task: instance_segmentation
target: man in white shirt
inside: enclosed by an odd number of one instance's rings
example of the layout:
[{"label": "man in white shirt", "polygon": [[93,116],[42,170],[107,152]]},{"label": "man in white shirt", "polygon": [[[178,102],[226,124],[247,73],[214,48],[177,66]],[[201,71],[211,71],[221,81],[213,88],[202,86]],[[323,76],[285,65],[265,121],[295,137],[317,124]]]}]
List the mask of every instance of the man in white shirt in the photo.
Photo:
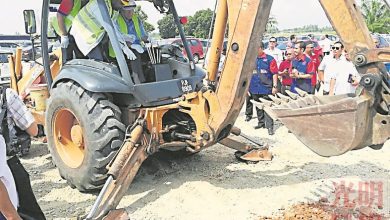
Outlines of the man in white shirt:
[{"label": "man in white shirt", "polygon": [[355,93],[356,88],[358,85],[361,78],[356,68],[353,63],[349,60],[349,55],[346,50],[344,53],[345,59],[340,62],[337,69],[332,73],[330,84],[330,91],[329,95],[338,95],[342,94]]},{"label": "man in white shirt", "polygon": [[327,56],[325,55],[330,55],[331,48],[332,42],[329,38],[328,40],[328,35],[326,34],[322,36],[320,41],[318,43],[320,47],[321,47],[324,55]]},{"label": "man in white shirt", "polygon": [[272,56],[276,61],[279,67],[280,64],[283,60],[283,54],[281,50],[276,47],[277,43],[277,39],[275,37],[271,37],[269,40],[269,44],[267,49],[264,50],[265,53]]},{"label": "man in white shirt", "polygon": [[339,63],[345,59],[342,56],[342,52],[344,48],[343,44],[340,42],[336,42],[332,48],[333,54],[334,55],[329,55],[324,57],[318,68],[318,76],[321,83],[323,83],[323,95],[328,95],[330,90],[330,82],[331,78],[335,71],[334,69],[336,69],[340,68]]},{"label": "man in white shirt", "polygon": [[[11,170],[7,163],[6,146],[3,134],[1,134],[0,137],[0,206],[0,220],[7,219],[21,219],[17,211],[19,204],[18,192],[17,191],[13,175],[12,176]],[[4,94],[6,97],[6,110],[4,109],[1,110],[2,113],[6,111],[8,125],[13,124],[25,131],[32,136],[36,136],[38,132],[37,124],[34,120],[34,118],[17,94],[11,89],[7,89],[5,93],[1,87],[1,103],[1,108],[3,108]],[[15,132],[12,128],[12,126],[8,126],[9,132]],[[24,197],[19,199],[25,199]]]}]

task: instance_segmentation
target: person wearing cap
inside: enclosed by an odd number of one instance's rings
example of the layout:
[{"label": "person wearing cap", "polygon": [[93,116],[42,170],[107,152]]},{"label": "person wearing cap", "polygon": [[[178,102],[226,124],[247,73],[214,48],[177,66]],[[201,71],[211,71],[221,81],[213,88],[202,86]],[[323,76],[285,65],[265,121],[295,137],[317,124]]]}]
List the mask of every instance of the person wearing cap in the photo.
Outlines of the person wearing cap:
[{"label": "person wearing cap", "polygon": [[[134,1],[130,0],[129,5],[124,7],[120,9],[120,13],[116,20],[116,23],[118,27],[120,32],[122,33],[127,44],[131,48],[135,50],[139,53],[144,53],[143,47],[148,40],[148,36],[144,28],[142,21],[139,17],[135,12],[136,5]],[[111,58],[115,58],[115,54],[111,45],[111,43],[109,49],[109,54]]]},{"label": "person wearing cap", "polygon": [[[272,56],[265,53],[264,50],[264,46],[263,42],[260,42],[260,46],[258,50],[258,55],[256,60],[257,66],[256,70],[254,71],[250,82],[248,94],[246,98],[246,109],[245,113],[246,117],[245,121],[251,120],[253,113],[253,104],[249,101],[252,99],[258,102],[260,98],[270,100],[268,95],[277,93],[278,67],[276,61]],[[262,109],[256,108],[258,120],[258,124],[254,129],[264,128],[264,127],[268,129],[268,135],[274,135],[273,126],[273,121],[271,117]]]},{"label": "person wearing cap", "polygon": [[[106,22],[104,20],[99,8],[99,4],[97,0],[90,0],[86,5],[86,6],[82,8],[73,21],[73,25],[71,31],[71,33],[74,37],[78,47],[83,54],[94,60],[103,61],[103,49],[100,44],[106,32],[103,26]],[[112,20],[115,20],[119,13],[118,12],[122,7],[130,5],[130,0],[105,0],[105,5],[107,8],[110,16]],[[114,24],[115,31],[122,50],[130,61],[136,59],[136,57],[132,51],[128,47],[125,40],[120,32]]]},{"label": "person wearing cap", "polygon": [[51,18],[51,25],[58,36],[60,40],[62,49],[66,50],[66,54],[63,54],[63,59],[66,60],[73,58],[73,52],[77,58],[82,58],[83,55],[76,45],[74,38],[69,32],[71,28],[73,20],[81,9],[86,3],[86,0],[62,0],[57,12],[56,17]]},{"label": "person wearing cap", "polygon": [[135,0],[130,0],[130,5],[128,6],[123,7],[120,11],[120,15],[117,19],[117,23],[119,27],[121,32],[130,35],[134,35],[135,37],[134,41],[130,43],[135,44],[142,45],[146,42],[148,41],[148,36],[144,28],[143,23],[139,17],[135,12],[136,5],[134,1]]},{"label": "person wearing cap", "polygon": [[[127,44],[135,55],[137,59],[130,61],[133,76],[137,75],[139,79],[139,83],[145,82],[145,77],[142,68],[141,57],[145,50],[144,49],[145,42],[148,42],[148,35],[147,35],[142,22],[138,15],[135,12],[136,5],[134,1],[130,0],[129,5],[124,7],[120,9],[120,13],[116,20],[116,24],[121,32]],[[116,56],[111,44],[109,44],[109,55],[111,59],[115,58]]]},{"label": "person wearing cap", "polygon": [[265,52],[265,53],[272,56],[276,61],[279,66],[282,61],[283,61],[283,55],[282,51],[278,48],[276,47],[277,45],[277,39],[274,37],[270,37],[269,40],[269,44],[267,49],[263,51]]}]

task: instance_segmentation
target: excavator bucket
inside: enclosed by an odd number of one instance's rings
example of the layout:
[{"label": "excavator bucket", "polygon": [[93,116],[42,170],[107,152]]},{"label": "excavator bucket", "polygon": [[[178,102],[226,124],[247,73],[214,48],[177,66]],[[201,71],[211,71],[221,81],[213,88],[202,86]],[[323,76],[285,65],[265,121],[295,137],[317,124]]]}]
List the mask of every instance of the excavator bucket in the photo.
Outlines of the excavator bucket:
[{"label": "excavator bucket", "polygon": [[369,109],[370,103],[368,99],[363,99],[359,97],[354,97],[353,93],[348,95],[330,96],[308,96],[299,98],[289,103],[273,107],[272,109],[273,115],[281,121],[296,137],[317,154],[324,156],[332,156],[339,155],[356,148],[360,148],[365,141],[365,136],[368,132],[370,119]]},{"label": "excavator bucket", "polygon": [[258,107],[262,108],[275,120],[279,120],[302,142],[313,151],[322,156],[333,156],[340,155],[346,152],[355,149],[359,149],[368,146],[375,146],[383,144],[390,136],[390,115],[377,111],[381,106],[388,110],[386,103],[390,100],[390,96],[386,95],[378,96],[383,90],[389,90],[379,76],[372,75],[368,74],[362,78],[364,87],[358,87],[356,94],[349,94],[333,96],[318,96],[310,95],[301,90],[297,89],[297,94],[289,92],[285,95],[277,94],[284,101],[271,103],[252,102]]}]

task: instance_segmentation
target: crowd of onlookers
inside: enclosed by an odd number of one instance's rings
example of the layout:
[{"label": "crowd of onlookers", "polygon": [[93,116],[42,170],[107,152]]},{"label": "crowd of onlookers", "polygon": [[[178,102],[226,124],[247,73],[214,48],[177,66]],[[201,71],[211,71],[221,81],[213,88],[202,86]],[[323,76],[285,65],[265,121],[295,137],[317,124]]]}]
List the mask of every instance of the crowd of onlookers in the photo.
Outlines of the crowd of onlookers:
[{"label": "crowd of onlookers", "polygon": [[[328,39],[327,35],[322,36],[318,44],[321,48],[320,52],[314,48],[314,36],[309,36],[311,40],[303,41],[297,41],[296,35],[291,35],[285,52],[284,53],[276,47],[277,43],[277,38],[271,36],[268,41],[268,48],[264,48],[264,43],[262,42],[258,52],[256,63],[256,69],[253,73],[246,101],[246,121],[252,120],[253,106],[250,100],[252,99],[258,101],[261,99],[271,100],[269,95],[274,95],[279,92],[283,94],[287,95],[286,90],[297,94],[297,89],[302,90],[310,94],[334,95],[350,93],[354,93],[357,86],[360,80],[360,76],[354,65],[350,60],[348,53],[341,41],[333,42]],[[273,126],[273,121],[262,109],[256,108],[258,119],[258,124],[254,128],[267,128],[270,135],[274,135]]]}]

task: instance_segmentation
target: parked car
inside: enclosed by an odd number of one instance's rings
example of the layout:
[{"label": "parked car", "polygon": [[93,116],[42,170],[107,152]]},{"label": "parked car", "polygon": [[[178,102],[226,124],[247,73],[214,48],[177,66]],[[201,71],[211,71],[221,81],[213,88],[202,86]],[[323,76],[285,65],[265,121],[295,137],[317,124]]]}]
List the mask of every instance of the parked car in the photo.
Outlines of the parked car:
[{"label": "parked car", "polygon": [[[195,63],[198,63],[200,59],[204,59],[203,45],[202,44],[200,40],[196,38],[187,38],[187,42],[189,46],[192,53],[193,58]],[[172,39],[168,39],[162,40],[160,44],[175,44],[180,46],[181,48],[183,45],[183,43],[181,39],[179,38],[174,38]],[[186,52],[187,51],[183,50],[183,54],[186,56],[187,56]]]},{"label": "parked car", "polygon": [[277,36],[279,37],[274,37],[277,39],[277,43],[288,42],[289,39],[287,37],[281,36]]},{"label": "parked car", "polygon": [[0,50],[0,63],[8,63],[8,56],[11,55],[13,54],[8,51],[4,50]]},{"label": "parked car", "polygon": [[15,52],[17,47],[21,47],[22,49],[22,59],[25,60],[32,60],[33,56],[33,49],[31,45],[27,45],[19,44],[11,42],[0,42],[0,50],[4,52],[10,53],[14,53]]}]

